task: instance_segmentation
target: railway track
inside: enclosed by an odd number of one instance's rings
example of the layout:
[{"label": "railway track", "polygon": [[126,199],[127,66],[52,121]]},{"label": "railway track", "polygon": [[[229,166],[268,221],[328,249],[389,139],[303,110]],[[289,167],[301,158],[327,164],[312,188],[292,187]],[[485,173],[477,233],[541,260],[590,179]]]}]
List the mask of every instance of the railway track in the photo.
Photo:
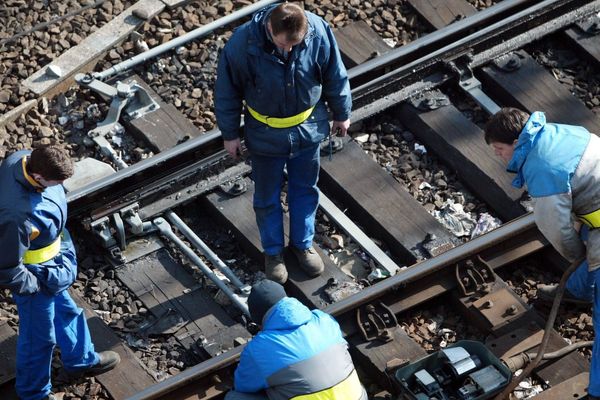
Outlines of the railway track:
[{"label": "railway track", "polygon": [[[533,42],[553,33],[577,50],[578,56],[597,67],[600,43],[588,18],[599,11],[600,2],[568,1],[504,1],[479,13],[468,3],[456,0],[449,9],[411,0],[407,1],[436,32],[369,60],[363,48],[350,46],[359,34],[377,42],[365,27],[349,29],[339,39],[348,61],[358,65],[350,70],[355,104],[353,123],[362,125],[354,136],[375,135],[376,140],[351,140],[330,160],[323,158],[320,183],[322,219],[360,247],[372,269],[387,277],[370,285],[347,275],[320,249],[327,266],[323,276],[308,281],[290,258],[288,292],[310,306],[328,311],[339,320],[364,379],[375,383],[379,391],[398,395],[401,383],[393,377],[396,370],[427,355],[426,351],[389,316],[391,312],[399,318],[408,310],[426,306],[441,295],[487,338],[487,346],[500,359],[534,348],[540,343],[544,317],[495,273],[499,268],[533,257],[560,270],[566,265],[547,245],[521,203],[522,193],[511,188],[509,178],[484,142],[480,126],[455,105],[459,100],[473,105],[483,116],[503,105],[514,105],[529,111],[544,110],[551,120],[585,126],[597,133],[598,117],[532,57]],[[158,151],[156,155],[129,166],[73,190],[68,195],[72,228],[84,242],[79,247],[111,262],[92,262],[92,268],[112,277],[109,284],[98,285],[97,274],[80,286],[79,304],[90,311],[90,324],[98,349],[118,349],[124,361],[118,370],[97,379],[110,398],[151,399],[221,398],[231,385],[231,373],[252,327],[244,315],[244,292],[247,281],[222,283],[230,268],[185,230],[184,222],[200,230],[203,223],[219,225],[229,236],[234,252],[242,252],[251,270],[260,264],[260,244],[254,222],[248,164],[230,161],[221,150],[219,131],[202,132],[175,146],[179,137],[197,129],[138,77],[134,77],[160,108],[136,118],[133,113],[121,120],[128,133],[135,133]],[[489,211],[506,222],[499,228],[469,241],[459,239],[429,213],[449,202],[466,205],[449,187],[458,182]],[[536,398],[584,398],[589,361],[577,351],[561,358],[561,364],[546,362],[536,370],[536,378],[549,387]],[[145,347],[135,340],[146,337],[176,342],[177,349],[189,355],[192,366],[164,380],[138,361]],[[128,328],[112,319],[109,326],[93,311],[117,297],[112,285],[136,300],[146,316]],[[387,323],[377,327],[357,323],[357,310],[368,315],[370,304]],[[200,272],[205,264],[221,267],[212,283]],[[159,141],[157,133],[169,129],[175,134],[171,144]],[[552,351],[566,345],[558,332],[551,333]],[[432,158],[445,165],[440,173],[431,173]],[[426,151],[403,151],[416,143],[425,145]],[[10,370],[2,390],[10,391]],[[236,260],[226,263],[240,273]],[[201,258],[188,248],[200,248]],[[95,291],[100,301],[88,298]],[[448,186],[448,175],[456,175]]]}]

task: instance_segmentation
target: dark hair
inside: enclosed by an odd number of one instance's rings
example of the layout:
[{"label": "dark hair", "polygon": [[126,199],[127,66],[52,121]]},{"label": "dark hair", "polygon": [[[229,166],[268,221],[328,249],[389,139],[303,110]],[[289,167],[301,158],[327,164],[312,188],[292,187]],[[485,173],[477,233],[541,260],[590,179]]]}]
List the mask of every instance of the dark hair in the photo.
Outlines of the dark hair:
[{"label": "dark hair", "polygon": [[531,115],[519,109],[515,108],[506,107],[494,114],[488,121],[485,127],[485,140],[488,145],[493,142],[497,142],[507,144],[512,144],[517,139],[530,116]]},{"label": "dark hair", "polygon": [[253,285],[247,302],[250,314],[254,322],[259,325],[263,325],[263,319],[266,313],[276,304],[282,299],[287,296],[284,287],[276,282],[266,279]]},{"label": "dark hair", "polygon": [[73,163],[67,150],[58,146],[47,146],[34,149],[30,155],[27,165],[28,172],[40,174],[45,180],[65,180],[73,175]]},{"label": "dark hair", "polygon": [[269,18],[273,36],[285,33],[287,41],[297,42],[301,40],[306,34],[308,26],[308,21],[303,9],[299,5],[292,3],[283,3],[274,8]]}]

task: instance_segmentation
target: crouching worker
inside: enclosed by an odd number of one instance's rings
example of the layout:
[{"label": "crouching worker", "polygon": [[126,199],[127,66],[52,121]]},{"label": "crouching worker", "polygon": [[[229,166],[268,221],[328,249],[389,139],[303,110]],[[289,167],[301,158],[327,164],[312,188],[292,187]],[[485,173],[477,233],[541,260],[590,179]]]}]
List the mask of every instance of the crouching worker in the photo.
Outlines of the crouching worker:
[{"label": "crouching worker", "polygon": [[244,347],[234,378],[234,391],[227,393],[226,400],[278,400],[288,399],[307,400],[311,399],[326,400],[367,400],[367,395],[359,380],[338,323],[329,315],[319,310],[310,310],[294,298],[287,297],[283,287],[278,283],[265,279],[254,286],[247,301],[252,318],[263,329]]},{"label": "crouching worker", "polygon": [[[519,189],[525,185],[529,193],[535,200],[534,214],[536,225],[557,251],[570,262],[585,258],[586,260],[568,279],[564,299],[573,302],[577,299],[581,302],[593,302],[593,324],[595,333],[590,372],[589,399],[600,399],[600,344],[597,339],[600,326],[600,298],[598,291],[600,280],[600,214],[600,139],[582,127],[547,122],[543,112],[535,112],[531,115],[515,108],[503,108],[488,121],[485,131],[485,141],[493,147],[495,154],[507,164],[507,170],[517,174],[512,184]],[[538,297],[553,298],[556,294],[556,286],[539,286]],[[585,225],[580,235],[577,229],[576,219]]]},{"label": "crouching worker", "polygon": [[55,399],[51,389],[51,363],[54,346],[59,344],[64,369],[69,376],[97,375],[115,367],[120,360],[117,353],[110,351],[95,353],[83,310],[77,307],[67,291],[77,276],[77,267],[75,249],[65,226],[67,217],[67,202],[62,182],[73,174],[73,164],[66,150],[53,146],[27,151],[19,151],[6,158],[0,165],[0,287],[10,289],[18,310],[19,318],[19,334],[17,343],[16,390],[21,400]]}]

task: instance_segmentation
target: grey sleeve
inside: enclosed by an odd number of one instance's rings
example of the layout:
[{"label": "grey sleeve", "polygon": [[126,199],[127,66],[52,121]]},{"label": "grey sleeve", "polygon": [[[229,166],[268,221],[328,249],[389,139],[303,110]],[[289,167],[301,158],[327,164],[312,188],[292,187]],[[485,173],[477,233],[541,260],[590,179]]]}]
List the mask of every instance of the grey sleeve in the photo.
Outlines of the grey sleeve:
[{"label": "grey sleeve", "polygon": [[539,229],[546,238],[561,255],[571,262],[585,256],[585,246],[574,226],[574,216],[572,212],[572,197],[570,193],[566,193],[536,198],[534,211],[535,222]]}]

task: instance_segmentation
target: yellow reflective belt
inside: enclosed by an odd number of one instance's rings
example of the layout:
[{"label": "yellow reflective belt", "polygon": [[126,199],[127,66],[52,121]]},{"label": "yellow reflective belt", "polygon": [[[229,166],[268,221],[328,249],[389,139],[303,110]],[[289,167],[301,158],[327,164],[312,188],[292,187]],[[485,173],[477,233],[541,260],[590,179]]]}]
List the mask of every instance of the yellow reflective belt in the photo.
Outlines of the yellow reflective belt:
[{"label": "yellow reflective belt", "polygon": [[304,122],[311,114],[314,108],[314,106],[296,115],[288,117],[283,118],[271,117],[263,115],[254,110],[250,106],[246,105],[247,108],[253,118],[271,127],[276,128],[287,128],[295,126],[300,124]]},{"label": "yellow reflective belt", "polygon": [[591,228],[600,228],[600,209],[599,209],[595,211],[587,214],[581,215],[577,215],[578,219],[583,223]]},{"label": "yellow reflective belt", "polygon": [[56,240],[47,246],[39,249],[33,250],[27,250],[23,257],[23,264],[40,264],[44,262],[48,261],[52,259],[59,254],[61,247],[61,235]]},{"label": "yellow reflective belt", "polygon": [[362,386],[358,378],[356,371],[354,370],[345,380],[330,388],[314,393],[292,397],[293,400],[326,400],[341,399],[346,400],[359,399],[362,393]]}]

